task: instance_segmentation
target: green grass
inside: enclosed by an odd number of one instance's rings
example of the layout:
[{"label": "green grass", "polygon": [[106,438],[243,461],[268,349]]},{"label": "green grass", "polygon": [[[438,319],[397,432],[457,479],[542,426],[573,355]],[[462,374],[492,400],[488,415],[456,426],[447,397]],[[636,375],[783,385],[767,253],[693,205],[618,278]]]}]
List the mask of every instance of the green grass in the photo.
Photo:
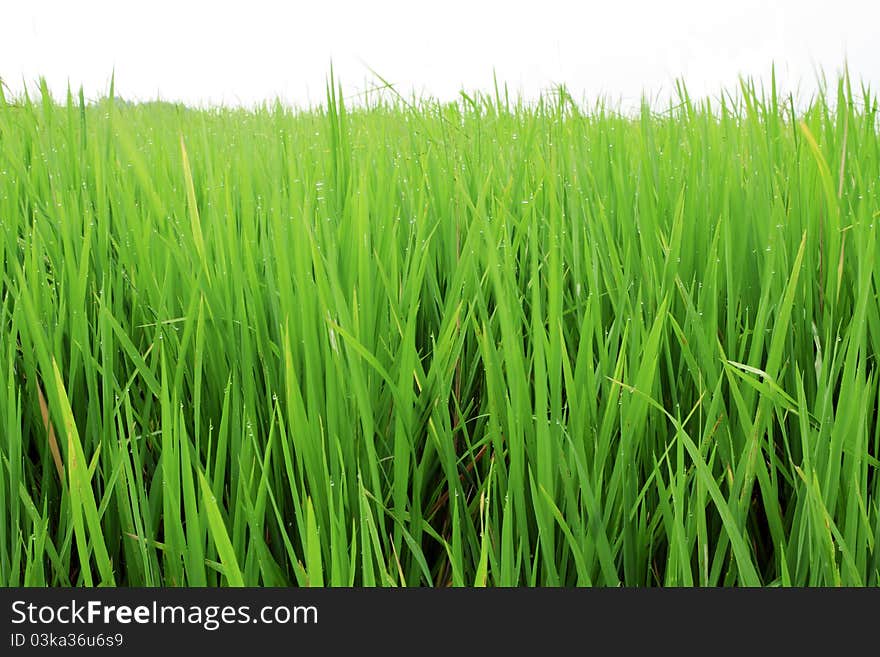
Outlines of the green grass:
[{"label": "green grass", "polygon": [[427,585],[880,585],[880,425],[877,420],[880,337],[878,230],[880,219],[880,131],[875,94],[843,77],[798,111],[790,98],[747,82],[712,101],[690,99],[682,85],[675,103],[626,115],[603,103],[585,108],[560,88],[533,105],[509,98],[504,90],[447,104],[377,94],[350,108],[331,78],[325,105],[305,112],[270,104],[254,109],[192,109],[165,103],[84,102],[81,94],[56,103],[43,94],[0,99],[0,579],[8,586]]}]

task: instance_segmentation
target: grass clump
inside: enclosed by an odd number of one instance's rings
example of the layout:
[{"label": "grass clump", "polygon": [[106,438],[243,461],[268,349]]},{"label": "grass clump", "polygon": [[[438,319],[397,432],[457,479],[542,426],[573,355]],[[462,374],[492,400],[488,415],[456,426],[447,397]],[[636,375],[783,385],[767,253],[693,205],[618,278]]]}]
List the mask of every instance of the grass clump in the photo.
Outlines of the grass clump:
[{"label": "grass clump", "polygon": [[880,153],[876,96],[843,78],[804,108],[750,83],[711,102],[680,97],[661,113],[646,104],[634,115],[576,104],[562,89],[529,106],[496,92],[446,104],[378,97],[350,109],[331,80],[324,106],[301,112],[270,104],[253,110],[188,108],[169,104],[88,103],[80,96],[0,99],[0,585],[369,585],[877,585],[880,581],[880,428],[878,424]]}]

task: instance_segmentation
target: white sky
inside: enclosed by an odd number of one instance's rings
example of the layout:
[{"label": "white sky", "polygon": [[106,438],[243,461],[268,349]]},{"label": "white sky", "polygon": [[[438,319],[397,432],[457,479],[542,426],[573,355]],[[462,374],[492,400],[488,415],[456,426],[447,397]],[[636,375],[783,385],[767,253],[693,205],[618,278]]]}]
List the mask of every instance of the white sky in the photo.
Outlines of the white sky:
[{"label": "white sky", "polygon": [[321,101],[331,60],[348,96],[378,82],[368,70],[373,68],[405,94],[414,91],[446,99],[455,97],[459,89],[492,89],[493,74],[529,98],[556,83],[564,82],[577,98],[592,99],[599,95],[634,104],[643,89],[656,98],[670,91],[676,77],[683,76],[693,96],[711,95],[736,83],[738,73],[768,78],[772,61],[785,88],[809,93],[815,86],[817,67],[832,78],[847,60],[852,75],[880,88],[880,0],[798,0],[719,2],[689,0],[515,1],[448,0],[441,2],[374,0],[355,2],[184,1],[0,0],[0,77],[14,91],[44,75],[55,94],[83,84],[88,98],[106,94],[111,71],[115,69],[118,94],[129,99],[161,98],[196,103],[250,104],[277,97],[295,105]]}]

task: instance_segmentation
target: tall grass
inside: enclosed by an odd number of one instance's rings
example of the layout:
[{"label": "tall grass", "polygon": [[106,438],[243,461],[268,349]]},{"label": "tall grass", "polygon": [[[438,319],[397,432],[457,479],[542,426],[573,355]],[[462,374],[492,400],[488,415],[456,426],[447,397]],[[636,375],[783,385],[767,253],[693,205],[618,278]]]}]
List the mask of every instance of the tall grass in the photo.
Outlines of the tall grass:
[{"label": "tall grass", "polygon": [[0,100],[0,585],[379,585],[880,585],[880,426],[878,422],[880,146],[876,95],[844,78],[804,108],[749,82],[714,100],[692,100],[682,86],[676,103],[627,116],[601,103],[585,109],[561,90],[527,105],[499,91],[446,104],[378,96],[351,109],[331,79],[324,106],[304,112],[270,104],[256,109],[192,109],[164,103],[128,104],[110,96],[94,104],[72,94],[59,104],[47,93]]}]

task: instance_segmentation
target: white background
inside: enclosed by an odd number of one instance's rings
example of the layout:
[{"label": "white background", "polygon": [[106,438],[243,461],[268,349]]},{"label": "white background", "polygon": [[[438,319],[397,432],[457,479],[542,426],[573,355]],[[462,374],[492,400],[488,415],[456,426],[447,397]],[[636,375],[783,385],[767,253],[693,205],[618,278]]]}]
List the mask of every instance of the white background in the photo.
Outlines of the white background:
[{"label": "white background", "polygon": [[347,95],[376,84],[371,67],[402,91],[450,99],[460,90],[492,89],[493,73],[513,90],[530,98],[557,83],[565,83],[576,98],[589,100],[601,95],[623,104],[636,104],[642,91],[659,102],[673,89],[675,77],[683,76],[693,96],[713,95],[736,84],[739,73],[767,80],[772,62],[784,88],[808,96],[815,88],[820,69],[831,80],[847,61],[851,75],[880,88],[880,2],[795,0],[720,2],[688,0],[604,0],[600,2],[447,0],[443,2],[368,1],[358,2],[188,2],[0,0],[0,77],[15,93],[44,75],[55,95],[82,84],[89,99],[106,93],[111,73],[115,69],[118,94],[130,100],[161,98],[199,104],[253,104],[278,97],[295,105],[321,101],[331,60]]}]

